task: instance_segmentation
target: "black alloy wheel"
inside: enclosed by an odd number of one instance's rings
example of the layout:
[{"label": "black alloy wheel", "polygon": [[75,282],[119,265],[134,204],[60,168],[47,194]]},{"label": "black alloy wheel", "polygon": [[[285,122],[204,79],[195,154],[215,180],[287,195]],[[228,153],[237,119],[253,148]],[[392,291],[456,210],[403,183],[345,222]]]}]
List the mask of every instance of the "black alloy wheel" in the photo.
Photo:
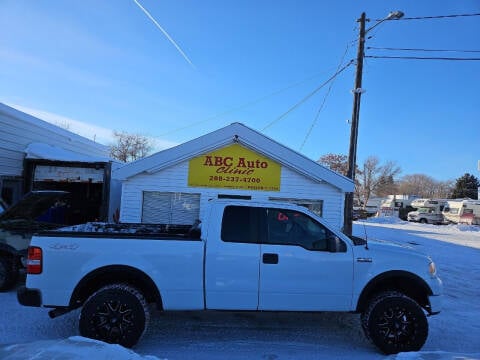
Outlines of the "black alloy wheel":
[{"label": "black alloy wheel", "polygon": [[428,335],[428,323],[424,312],[420,306],[412,299],[403,294],[394,291],[381,294],[374,299],[366,311],[362,315],[362,323],[366,336],[381,350],[387,354],[395,354],[400,352],[413,351],[417,351],[422,347],[426,340]]},{"label": "black alloy wheel", "polygon": [[109,343],[119,344],[126,347],[131,347],[135,345],[143,334],[147,326],[149,318],[149,312],[147,304],[143,295],[136,289],[124,284],[114,284],[102,288],[96,292],[85,302],[80,315],[79,327],[81,335],[86,337],[103,341]]}]

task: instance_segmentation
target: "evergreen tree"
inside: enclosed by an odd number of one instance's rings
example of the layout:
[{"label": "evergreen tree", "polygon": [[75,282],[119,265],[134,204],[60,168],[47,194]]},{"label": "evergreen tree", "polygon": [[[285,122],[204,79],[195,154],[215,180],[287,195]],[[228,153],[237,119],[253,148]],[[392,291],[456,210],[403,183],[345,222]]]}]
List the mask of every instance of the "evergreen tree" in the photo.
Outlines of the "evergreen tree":
[{"label": "evergreen tree", "polygon": [[479,180],[474,176],[468,173],[466,173],[461,177],[457,179],[454,189],[452,193],[452,198],[465,198],[478,199],[478,188],[480,184]]}]

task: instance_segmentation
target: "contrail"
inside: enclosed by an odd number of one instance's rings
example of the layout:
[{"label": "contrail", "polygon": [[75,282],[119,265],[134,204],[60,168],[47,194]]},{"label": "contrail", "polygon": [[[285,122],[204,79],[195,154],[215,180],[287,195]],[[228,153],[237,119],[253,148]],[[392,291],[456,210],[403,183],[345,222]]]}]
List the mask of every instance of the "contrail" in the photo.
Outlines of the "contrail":
[{"label": "contrail", "polygon": [[171,37],[162,27],[151,15],[137,0],[133,0],[135,3],[145,14],[157,27],[167,38],[175,47],[189,64],[193,67],[195,68],[195,66],[185,53],[182,50],[179,46]]}]

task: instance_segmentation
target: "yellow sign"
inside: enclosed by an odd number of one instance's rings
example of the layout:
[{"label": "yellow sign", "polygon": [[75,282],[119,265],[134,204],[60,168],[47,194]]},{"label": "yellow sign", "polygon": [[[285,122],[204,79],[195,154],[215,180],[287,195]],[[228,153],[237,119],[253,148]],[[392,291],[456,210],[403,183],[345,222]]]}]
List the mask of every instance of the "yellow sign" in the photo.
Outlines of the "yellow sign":
[{"label": "yellow sign", "polygon": [[194,187],[207,187],[267,191],[280,191],[280,184],[281,166],[277,163],[265,157],[237,144],[233,144],[224,148],[208,153],[192,159],[189,163],[188,185]]}]

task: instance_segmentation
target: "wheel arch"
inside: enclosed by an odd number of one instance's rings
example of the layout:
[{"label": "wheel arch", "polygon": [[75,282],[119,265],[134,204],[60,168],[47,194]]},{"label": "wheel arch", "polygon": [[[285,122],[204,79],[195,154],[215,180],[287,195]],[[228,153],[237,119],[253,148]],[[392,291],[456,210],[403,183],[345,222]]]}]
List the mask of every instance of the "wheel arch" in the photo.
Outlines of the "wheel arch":
[{"label": "wheel arch", "polygon": [[356,310],[358,312],[363,312],[368,306],[369,300],[377,294],[386,291],[398,291],[406,295],[416,301],[423,308],[430,312],[429,296],[432,295],[432,291],[428,284],[422,278],[415,274],[407,271],[397,270],[393,270],[378,275],[369,281],[369,283],[365,286],[358,299]]},{"label": "wheel arch", "polygon": [[124,283],[130,285],[142,292],[146,299],[147,303],[156,303],[159,309],[163,309],[162,299],[159,291],[155,283],[145,272],[133,267],[125,265],[111,265],[96,269],[84,276],[76,286],[72,294],[69,307],[73,309],[82,306],[89,296],[101,288],[107,285],[117,283]]}]

